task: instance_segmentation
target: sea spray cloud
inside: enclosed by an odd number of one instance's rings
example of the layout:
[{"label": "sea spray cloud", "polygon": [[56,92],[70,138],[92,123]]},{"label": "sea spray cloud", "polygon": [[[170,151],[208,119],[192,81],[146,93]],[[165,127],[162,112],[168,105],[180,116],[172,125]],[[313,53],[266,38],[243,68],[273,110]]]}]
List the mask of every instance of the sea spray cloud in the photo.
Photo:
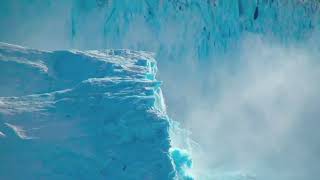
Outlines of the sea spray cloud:
[{"label": "sea spray cloud", "polygon": [[316,142],[319,137],[316,127],[320,127],[317,119],[320,115],[318,111],[320,96],[320,86],[318,82],[320,75],[320,62],[318,62],[319,54],[313,51],[313,44],[308,44],[293,46],[285,46],[270,40],[251,35],[244,38],[239,48],[230,57],[229,62],[212,67],[212,72],[205,83],[210,87],[214,87],[210,93],[202,93],[193,85],[198,83],[190,79],[190,84],[188,88],[194,91],[187,100],[187,104],[192,106],[192,110],[187,112],[184,124],[192,133],[191,137],[200,144],[202,150],[197,153],[193,153],[194,171],[203,177],[209,173],[216,177],[220,173],[242,171],[257,179],[314,179],[320,167],[313,159],[320,148],[320,143]]}]

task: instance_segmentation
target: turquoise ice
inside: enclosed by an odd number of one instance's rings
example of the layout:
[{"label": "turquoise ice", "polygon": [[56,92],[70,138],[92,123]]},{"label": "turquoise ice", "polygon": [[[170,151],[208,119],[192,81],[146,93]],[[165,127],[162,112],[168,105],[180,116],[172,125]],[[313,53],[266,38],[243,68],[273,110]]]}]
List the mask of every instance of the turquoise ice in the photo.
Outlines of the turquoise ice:
[{"label": "turquoise ice", "polygon": [[5,85],[0,87],[0,130],[1,152],[0,179],[141,179],[172,179],[179,175],[175,169],[181,167],[176,166],[169,151],[171,144],[169,134],[169,126],[170,120],[167,115],[160,86],[161,82],[157,81],[155,77],[157,69],[153,54],[141,51],[119,50],[91,51],[42,51],[1,43],[0,48],[1,84]]}]

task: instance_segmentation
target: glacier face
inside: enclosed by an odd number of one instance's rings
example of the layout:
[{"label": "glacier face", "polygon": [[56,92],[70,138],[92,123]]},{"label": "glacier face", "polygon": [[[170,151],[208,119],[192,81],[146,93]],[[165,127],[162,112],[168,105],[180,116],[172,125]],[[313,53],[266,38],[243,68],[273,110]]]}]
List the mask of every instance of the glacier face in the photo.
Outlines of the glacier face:
[{"label": "glacier face", "polygon": [[127,179],[173,179],[177,175],[169,150],[171,146],[168,131],[170,121],[167,116],[160,87],[160,82],[155,79],[157,69],[153,54],[127,50],[85,51],[39,51],[2,43],[0,47],[0,84],[6,84],[0,88],[0,146],[1,152],[0,179]]},{"label": "glacier face", "polygon": [[[17,27],[13,29],[0,29],[0,40],[42,49],[65,49],[69,48],[86,49],[120,48],[139,49],[174,55],[184,54],[184,50],[189,50],[192,55],[202,58],[215,54],[232,47],[236,40],[242,37],[244,33],[251,32],[271,35],[284,41],[295,39],[300,40],[308,37],[312,31],[319,28],[319,4],[314,0],[229,0],[225,1],[219,0],[160,0],[136,1],[124,0],[120,1],[108,0],[79,0],[57,1],[26,0],[16,1],[5,0],[1,2],[0,21],[2,27]],[[50,39],[51,43],[44,43],[43,39]],[[24,36],[27,31],[29,36]]]}]

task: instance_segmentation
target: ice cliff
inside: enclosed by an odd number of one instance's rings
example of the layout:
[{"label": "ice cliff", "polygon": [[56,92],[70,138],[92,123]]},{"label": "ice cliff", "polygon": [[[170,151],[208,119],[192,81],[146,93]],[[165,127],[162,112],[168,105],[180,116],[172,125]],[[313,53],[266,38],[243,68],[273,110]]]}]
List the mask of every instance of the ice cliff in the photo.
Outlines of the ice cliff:
[{"label": "ice cliff", "polygon": [[126,50],[84,51],[41,51],[29,49],[23,47],[0,43],[0,152],[0,179],[47,179],[115,179],[150,179],[157,180],[172,179],[180,175],[175,169],[183,167],[176,167],[169,150],[171,146],[168,131],[170,121],[167,115],[159,81],[155,78],[157,70],[156,62],[151,53]]},{"label": "ice cliff", "polygon": [[178,60],[191,56],[202,61],[211,57],[222,54],[236,46],[237,48],[237,41],[243,37],[246,33],[255,33],[267,35],[284,42],[289,42],[302,40],[310,37],[314,30],[319,26],[320,22],[319,3],[313,0],[201,0],[164,0],[132,1],[128,0],[120,1],[108,1],[98,0],[99,4],[93,1],[73,1],[71,13],[69,31],[69,41],[79,48],[96,47],[127,47],[131,49],[143,49],[155,52],[166,57],[165,60],[173,59]]},{"label": "ice cliff", "polygon": [[[249,32],[269,35],[284,41],[301,40],[308,37],[320,25],[319,6],[318,0],[147,0],[143,1],[121,0],[74,0],[62,1],[22,0],[18,2],[7,0],[3,0],[0,7],[0,26],[5,27],[17,27],[9,30],[4,28],[0,30],[0,38],[4,41],[25,45],[42,49],[66,49],[70,48],[85,49],[124,48],[153,51],[170,58],[191,55],[196,57],[203,58],[222,52],[235,45],[237,40]],[[43,43],[43,39],[51,38],[51,43]],[[25,32],[33,32],[26,37]],[[169,59],[161,59],[162,62]]]}]

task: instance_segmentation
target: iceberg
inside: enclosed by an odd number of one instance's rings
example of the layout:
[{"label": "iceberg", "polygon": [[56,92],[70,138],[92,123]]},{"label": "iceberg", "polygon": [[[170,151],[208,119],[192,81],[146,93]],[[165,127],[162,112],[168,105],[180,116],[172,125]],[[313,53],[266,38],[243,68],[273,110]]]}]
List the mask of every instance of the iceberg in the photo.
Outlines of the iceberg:
[{"label": "iceberg", "polygon": [[171,120],[167,117],[163,96],[160,88],[161,82],[156,79],[157,65],[152,53],[140,51],[120,50],[90,51],[40,51],[4,43],[0,43],[0,85],[0,146],[1,152],[0,179],[116,179],[173,179],[179,176],[170,152],[171,144],[169,134],[169,125]]}]

